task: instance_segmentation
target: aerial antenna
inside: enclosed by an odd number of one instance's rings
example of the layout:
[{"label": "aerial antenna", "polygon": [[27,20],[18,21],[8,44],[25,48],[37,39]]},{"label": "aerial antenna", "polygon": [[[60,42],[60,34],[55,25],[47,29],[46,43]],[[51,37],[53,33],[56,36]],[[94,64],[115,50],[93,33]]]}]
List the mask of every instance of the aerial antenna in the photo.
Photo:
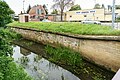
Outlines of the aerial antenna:
[{"label": "aerial antenna", "polygon": [[24,6],[25,0],[23,0],[23,13],[25,13]]}]

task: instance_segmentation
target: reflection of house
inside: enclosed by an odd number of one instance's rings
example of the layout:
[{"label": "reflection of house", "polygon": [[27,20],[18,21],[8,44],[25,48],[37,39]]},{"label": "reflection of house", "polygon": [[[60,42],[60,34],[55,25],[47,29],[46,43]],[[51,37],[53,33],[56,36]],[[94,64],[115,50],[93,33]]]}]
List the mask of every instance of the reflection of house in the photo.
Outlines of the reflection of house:
[{"label": "reflection of house", "polygon": [[[70,11],[66,12],[66,21],[77,21],[88,20],[92,20],[105,21],[111,21],[112,19],[112,13],[109,11],[104,10],[106,9],[87,9],[89,10],[84,10]],[[120,15],[120,10],[116,10],[116,16]]]},{"label": "reflection of house", "polygon": [[21,54],[24,54],[22,55],[26,56],[32,53],[31,52],[31,51],[25,49],[21,47],[20,50]]},{"label": "reflection of house", "polygon": [[30,18],[33,22],[34,20],[37,21],[43,20],[46,14],[46,13],[42,5],[36,5],[38,6],[33,6],[30,10],[29,12]]}]

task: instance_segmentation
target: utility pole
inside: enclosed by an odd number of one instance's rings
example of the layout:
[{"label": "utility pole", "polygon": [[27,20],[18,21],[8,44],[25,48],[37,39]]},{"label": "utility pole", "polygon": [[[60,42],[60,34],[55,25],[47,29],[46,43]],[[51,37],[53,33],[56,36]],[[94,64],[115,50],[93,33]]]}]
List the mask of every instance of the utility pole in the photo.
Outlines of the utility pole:
[{"label": "utility pole", "polygon": [[112,27],[114,30],[115,24],[114,26],[115,20],[115,0],[113,0],[112,13]]}]

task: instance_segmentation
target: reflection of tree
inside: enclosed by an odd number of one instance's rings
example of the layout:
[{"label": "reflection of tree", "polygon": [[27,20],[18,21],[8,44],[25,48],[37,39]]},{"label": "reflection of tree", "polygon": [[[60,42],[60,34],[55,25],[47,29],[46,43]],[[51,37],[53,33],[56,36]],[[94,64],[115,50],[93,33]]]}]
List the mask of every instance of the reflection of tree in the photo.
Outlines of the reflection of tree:
[{"label": "reflection of tree", "polygon": [[54,64],[49,62],[48,67],[49,65],[49,70],[54,69],[58,69],[59,71],[59,66],[58,66]]},{"label": "reflection of tree", "polygon": [[28,57],[22,56],[24,57],[19,58],[19,61],[22,66],[23,64],[23,68],[24,67],[29,64],[27,63],[30,61]]},{"label": "reflection of tree", "polygon": [[62,72],[61,79],[61,80],[65,80],[63,73]]},{"label": "reflection of tree", "polygon": [[35,56],[34,57],[34,62],[37,62],[41,60],[42,58],[42,57],[37,55]]}]

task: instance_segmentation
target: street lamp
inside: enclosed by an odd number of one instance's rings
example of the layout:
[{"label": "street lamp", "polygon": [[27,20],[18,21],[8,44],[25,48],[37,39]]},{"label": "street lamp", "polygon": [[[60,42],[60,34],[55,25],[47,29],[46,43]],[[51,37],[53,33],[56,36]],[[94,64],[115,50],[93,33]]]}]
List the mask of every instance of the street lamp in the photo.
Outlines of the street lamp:
[{"label": "street lamp", "polygon": [[115,0],[113,0],[112,13],[112,28],[116,27],[115,26],[114,24],[115,20]]}]

